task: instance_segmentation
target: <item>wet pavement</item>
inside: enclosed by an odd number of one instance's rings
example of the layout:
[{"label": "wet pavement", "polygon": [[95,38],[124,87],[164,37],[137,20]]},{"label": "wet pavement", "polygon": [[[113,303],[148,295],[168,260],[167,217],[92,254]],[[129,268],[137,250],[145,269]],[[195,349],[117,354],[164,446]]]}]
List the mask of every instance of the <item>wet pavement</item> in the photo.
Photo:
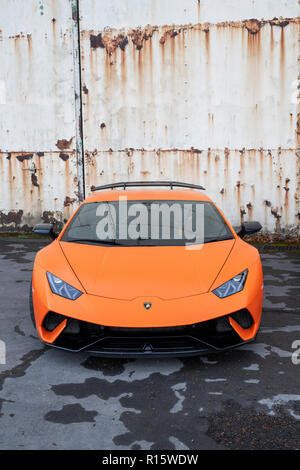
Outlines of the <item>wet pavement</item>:
[{"label": "wet pavement", "polygon": [[194,449],[300,449],[300,364],[294,364],[292,359],[298,357],[292,343],[298,340],[300,349],[300,252],[262,252],[265,290],[264,309],[260,332],[255,342],[221,355],[181,359],[102,359],[83,353],[74,354],[46,347],[40,342],[30,320],[28,304],[28,294],[34,257],[37,250],[44,246],[44,242],[35,240],[0,239],[0,340],[6,344],[6,364],[0,364],[0,449],[149,449],[153,450]]}]

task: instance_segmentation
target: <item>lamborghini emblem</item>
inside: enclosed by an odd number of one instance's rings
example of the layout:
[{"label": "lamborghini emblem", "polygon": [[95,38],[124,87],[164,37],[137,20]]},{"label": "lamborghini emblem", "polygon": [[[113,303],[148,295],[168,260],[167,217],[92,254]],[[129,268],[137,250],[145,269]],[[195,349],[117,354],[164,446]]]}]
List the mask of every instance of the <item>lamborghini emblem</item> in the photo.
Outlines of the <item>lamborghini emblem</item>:
[{"label": "lamborghini emblem", "polygon": [[144,307],[147,311],[148,310],[151,308],[152,304],[153,303],[149,303],[147,302],[145,304],[144,302]]}]

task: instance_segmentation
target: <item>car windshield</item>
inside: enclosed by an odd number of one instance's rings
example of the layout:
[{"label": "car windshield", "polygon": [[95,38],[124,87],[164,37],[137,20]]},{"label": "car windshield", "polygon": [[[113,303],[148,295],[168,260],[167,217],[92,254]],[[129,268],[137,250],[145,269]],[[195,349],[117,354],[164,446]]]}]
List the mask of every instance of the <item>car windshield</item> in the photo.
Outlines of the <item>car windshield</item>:
[{"label": "car windshield", "polygon": [[79,209],[71,221],[62,237],[61,241],[91,244],[122,246],[140,246],[183,245],[216,242],[234,238],[227,224],[212,202],[169,200],[151,200],[131,201],[123,199],[119,201],[84,203]]}]

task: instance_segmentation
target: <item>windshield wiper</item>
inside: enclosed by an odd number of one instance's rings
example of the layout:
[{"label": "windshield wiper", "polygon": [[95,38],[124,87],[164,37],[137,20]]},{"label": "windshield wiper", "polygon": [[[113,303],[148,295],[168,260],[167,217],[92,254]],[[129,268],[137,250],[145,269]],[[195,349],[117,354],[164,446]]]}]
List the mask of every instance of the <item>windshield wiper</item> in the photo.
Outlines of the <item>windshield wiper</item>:
[{"label": "windshield wiper", "polygon": [[102,245],[126,245],[123,243],[121,243],[116,240],[101,240],[87,239],[81,238],[79,239],[74,239],[66,240],[64,241],[79,243],[90,243]]},{"label": "windshield wiper", "polygon": [[232,237],[230,236],[225,236],[227,237],[223,236],[225,237],[211,238],[204,239],[204,243],[206,243],[222,241],[234,239],[233,235]]}]

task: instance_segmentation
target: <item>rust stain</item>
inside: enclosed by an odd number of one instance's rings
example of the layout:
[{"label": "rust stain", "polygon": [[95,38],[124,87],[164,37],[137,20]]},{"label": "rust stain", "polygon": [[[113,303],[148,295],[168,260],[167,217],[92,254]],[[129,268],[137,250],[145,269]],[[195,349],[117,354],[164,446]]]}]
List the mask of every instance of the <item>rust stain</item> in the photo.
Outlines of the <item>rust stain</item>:
[{"label": "rust stain", "polygon": [[126,103],[127,89],[127,84],[126,59],[126,54],[121,54],[121,91],[122,99],[124,104]]},{"label": "rust stain", "polygon": [[165,44],[166,40],[169,38],[173,38],[177,36],[181,31],[181,29],[177,30],[175,28],[171,28],[164,31],[164,32],[159,41],[161,45]]},{"label": "rust stain", "polygon": [[141,101],[142,99],[144,85],[143,74],[144,70],[143,63],[143,57],[140,49],[138,47],[136,48],[138,51],[138,88]]},{"label": "rust stain", "polygon": [[99,127],[100,127],[101,138],[103,146],[106,147],[106,142],[107,138],[106,133],[106,124],[103,122],[102,122]]},{"label": "rust stain", "polygon": [[55,36],[56,30],[56,19],[54,18],[52,18],[52,30],[53,36]]},{"label": "rust stain", "polygon": [[297,142],[300,143],[300,112],[299,114],[298,112],[297,117],[296,131],[297,137]]},{"label": "rust stain", "polygon": [[90,44],[91,48],[95,49],[99,47],[105,49],[110,56],[118,47],[123,51],[128,43],[128,37],[121,33],[116,36],[112,37],[108,34],[104,33],[105,34],[100,33],[96,35],[92,34],[90,36]]},{"label": "rust stain", "polygon": [[278,212],[278,207],[271,207],[271,213],[278,221],[281,217],[281,216]]},{"label": "rust stain", "polygon": [[288,186],[288,182],[289,184],[290,180],[291,179],[287,178],[285,180],[285,185],[284,187],[285,191],[284,204],[285,222],[287,225],[289,221],[289,193],[290,189]]},{"label": "rust stain", "polygon": [[256,19],[245,20],[244,24],[249,33],[254,35],[258,33],[263,25],[262,22]]},{"label": "rust stain", "polygon": [[287,193],[290,189],[288,186],[288,185],[290,181],[289,177],[288,179],[287,177],[285,180],[285,187],[284,185],[283,190],[284,188]]},{"label": "rust stain", "polygon": [[250,202],[246,205],[248,212],[248,216],[249,220],[252,220],[253,210],[253,206],[251,202]]},{"label": "rust stain", "polygon": [[205,35],[205,48],[207,60],[207,64],[209,63],[210,49],[210,37],[209,30],[208,30]]},{"label": "rust stain", "polygon": [[201,0],[198,0],[197,11],[198,19],[198,23],[201,23]]},{"label": "rust stain", "polygon": [[73,137],[69,140],[65,139],[57,140],[56,145],[60,150],[64,150],[70,148],[70,147],[72,143]]},{"label": "rust stain", "polygon": [[197,148],[191,147],[190,151],[194,154],[194,153],[199,154],[201,154],[203,151]]},{"label": "rust stain", "polygon": [[132,42],[136,47],[137,51],[138,50],[142,49],[144,42],[148,40],[153,36],[153,32],[158,29],[156,28],[158,27],[147,26],[146,28],[142,29],[143,28],[132,29],[129,33],[130,39],[131,37]]},{"label": "rust stain", "polygon": [[[53,224],[55,229],[61,230],[63,225],[60,219],[55,218],[55,213],[54,211],[43,211],[42,217],[41,217],[44,223],[49,223]],[[57,214],[56,215],[59,215],[61,219],[63,214],[58,212],[60,211],[56,211]]]},{"label": "rust stain", "polygon": [[23,210],[17,210],[19,211],[13,210],[11,211],[9,211],[6,215],[4,212],[0,211],[0,225],[7,225],[11,224],[20,225],[21,223],[22,218],[23,214]]},{"label": "rust stain", "polygon": [[102,39],[102,33],[100,33],[97,35],[91,34],[90,39],[90,44],[91,48],[95,49],[99,47],[104,48],[106,48],[105,47],[104,43]]},{"label": "rust stain", "polygon": [[71,205],[75,202],[76,202],[76,198],[71,198],[68,196],[66,196],[64,202],[64,206],[67,207]]},{"label": "rust stain", "polygon": [[284,94],[286,69],[285,71],[285,33],[283,27],[281,31],[280,46],[280,72],[281,92],[281,99],[282,101]]},{"label": "rust stain", "polygon": [[38,181],[36,173],[32,173],[31,176],[31,181],[33,186],[39,187]]},{"label": "rust stain", "polygon": [[260,32],[261,28],[268,24],[272,27],[279,26],[284,29],[289,23],[300,24],[300,18],[275,18],[266,20],[250,19],[238,21],[228,21],[216,23],[205,23],[201,24],[200,9],[200,0],[198,3],[198,24],[175,25],[155,26],[148,25],[144,28],[140,27],[126,30],[122,29],[118,30],[105,28],[105,31],[81,31],[81,37],[89,37],[91,49],[101,48],[106,50],[107,54],[111,56],[119,47],[123,52],[131,40],[137,50],[141,50],[144,46],[145,42],[152,38],[155,32],[159,32],[160,36],[159,43],[163,46],[168,40],[173,38],[183,32],[193,30],[201,31],[208,34],[210,30],[210,27],[225,28],[231,27],[237,29],[247,30],[249,34],[255,36]]},{"label": "rust stain", "polygon": [[242,207],[241,205],[240,210],[241,220],[243,220],[243,217],[246,213],[246,211],[243,205]]},{"label": "rust stain", "polygon": [[271,26],[270,37],[270,41],[271,57],[271,64],[273,61],[273,55],[275,43],[274,42],[274,33],[272,25]]},{"label": "rust stain", "polygon": [[237,181],[236,183],[237,199],[237,203],[238,207],[240,207],[241,199],[240,188],[241,184],[240,181]]},{"label": "rust stain", "polygon": [[[8,166],[9,180],[9,184],[10,200],[12,204],[12,207],[14,207],[14,198],[15,194],[14,187],[14,178],[13,176],[12,161],[10,157],[8,160]],[[8,155],[11,157],[11,154]]]},{"label": "rust stain", "polygon": [[283,19],[281,16],[278,20],[278,18],[275,18],[269,21],[270,25],[279,26],[283,28],[290,24],[290,21],[293,19],[289,18]]},{"label": "rust stain", "polygon": [[207,33],[205,34],[209,33],[211,24],[209,23],[204,23],[202,27],[203,28],[198,28],[200,29],[205,33]]},{"label": "rust stain", "polygon": [[259,73],[259,66],[260,46],[261,40],[260,29],[258,29],[256,33],[252,32],[247,28],[248,32],[248,43],[247,41],[248,46],[249,56],[252,61],[250,71],[251,71],[253,75],[253,79],[251,79],[253,92],[256,98],[256,92],[258,88],[257,80],[258,80],[257,74]]},{"label": "rust stain", "polygon": [[33,154],[20,154],[22,155],[17,155],[16,158],[21,162],[25,161],[26,160],[32,159],[33,158]]},{"label": "rust stain", "polygon": [[29,34],[27,34],[27,41],[28,47],[29,57],[31,57],[32,47],[32,42],[31,35]]},{"label": "rust stain", "polygon": [[65,153],[61,152],[59,154],[59,158],[60,158],[64,161],[66,162],[69,158],[69,155]]},{"label": "rust stain", "polygon": [[255,199],[255,185],[253,184],[252,183],[251,187],[252,197],[254,201]]}]

